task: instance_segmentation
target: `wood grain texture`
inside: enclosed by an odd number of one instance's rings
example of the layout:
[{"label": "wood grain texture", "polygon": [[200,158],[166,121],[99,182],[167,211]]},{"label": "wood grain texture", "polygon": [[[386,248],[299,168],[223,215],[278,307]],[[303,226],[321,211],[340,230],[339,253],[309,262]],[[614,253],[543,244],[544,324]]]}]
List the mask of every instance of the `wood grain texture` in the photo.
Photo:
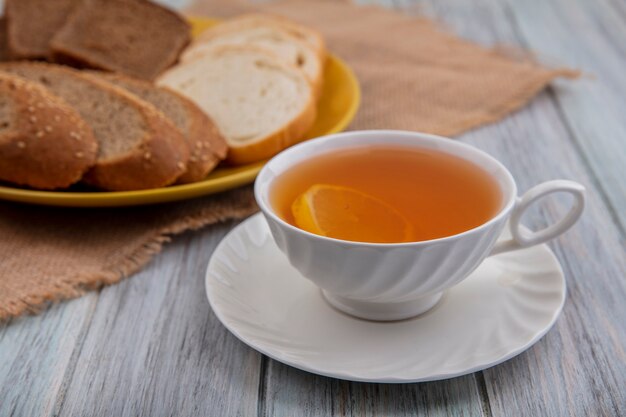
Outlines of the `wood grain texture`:
[{"label": "wood grain texture", "polygon": [[204,291],[204,274],[208,260],[215,246],[234,224],[230,223],[182,236],[166,247],[163,253],[143,271],[131,279],[70,302],[60,304],[38,316],[20,318],[0,328],[0,416],[97,415],[135,416],[140,415],[202,415],[247,416],[256,414],[261,356],[241,343],[221,326],[210,310]]},{"label": "wood grain texture", "polygon": [[[563,314],[552,331],[528,352],[509,362],[486,371],[485,375],[493,415],[511,415],[511,410],[517,410],[518,415],[562,416],[612,415],[619,416],[625,413],[626,398],[621,387],[626,385],[626,370],[623,344],[626,339],[622,318],[626,316],[626,309],[622,301],[626,296],[626,286],[623,279],[626,273],[626,263],[618,231],[608,217],[608,211],[598,191],[593,189],[593,179],[583,169],[573,146],[567,146],[562,139],[567,133],[564,127],[549,121],[547,115],[556,114],[550,95],[546,93],[532,104],[531,108],[514,116],[497,126],[502,143],[495,146],[482,141],[481,146],[505,161],[517,179],[521,189],[526,189],[534,183],[552,178],[570,178],[582,182],[588,189],[588,203],[585,215],[574,229],[551,244],[563,266],[569,287],[568,298]],[[527,224],[533,228],[543,227],[559,218],[559,213],[565,212],[568,201],[557,198],[526,218]],[[467,140],[474,143],[483,135],[479,132],[467,136]],[[496,153],[499,147],[504,147],[504,153]],[[555,155],[560,159],[558,164],[553,163]],[[524,160],[514,155],[528,155]]]},{"label": "wood grain texture", "polygon": [[[329,416],[333,415],[386,416],[476,416],[489,415],[488,408],[480,394],[481,388],[473,375],[449,380],[423,384],[408,384],[398,385],[354,383],[312,375],[285,365],[268,358],[263,370],[262,399],[259,405],[259,416]],[[355,2],[362,5],[375,4],[391,8],[397,7],[396,2],[389,0],[359,0]]]},{"label": "wood grain texture", "polygon": [[[626,339],[626,326],[622,326],[626,311],[622,301],[626,296],[626,264],[624,254],[623,235],[610,216],[619,203],[613,199],[606,199],[605,190],[596,186],[616,173],[610,164],[599,166],[588,164],[587,153],[580,154],[580,143],[558,101],[574,96],[583,102],[586,93],[574,81],[541,95],[528,108],[497,124],[464,135],[462,139],[490,152],[503,161],[513,172],[522,190],[539,181],[554,178],[571,178],[584,183],[589,191],[589,203],[583,219],[575,229],[552,244],[564,268],[568,280],[569,296],[563,315],[554,329],[541,342],[519,357],[484,372],[493,415],[534,415],[551,416],[626,415],[626,397],[622,388],[626,383],[626,359],[623,346]],[[423,10],[427,10],[463,36],[489,44],[526,45],[510,19],[509,11],[498,2],[486,0],[469,3],[456,0],[444,0],[421,5]],[[565,201],[556,200],[527,217],[529,225],[536,228],[555,220],[565,209]]]},{"label": "wood grain texture", "polygon": [[562,117],[572,134],[572,138],[584,157],[584,163],[590,166],[596,177],[596,187],[602,191],[603,195],[615,208],[612,214],[617,220],[622,230],[626,230],[626,153],[626,79],[624,75],[626,68],[626,14],[614,4],[607,1],[560,0],[523,2],[507,0],[508,24],[518,30],[525,45],[559,63],[579,68],[587,75],[571,87],[556,83],[554,98]]},{"label": "wood grain texture", "polygon": [[[211,312],[204,293],[204,272],[212,250],[234,223],[178,237],[144,271],[118,285],[54,307],[38,316],[21,318],[0,326],[0,416],[100,415],[209,416],[328,416],[332,415],[401,416],[626,416],[626,302],[625,193],[626,84],[623,72],[626,67],[626,6],[619,0],[533,0],[528,2],[489,0],[369,0],[376,3],[434,16],[461,36],[488,45],[504,44],[527,46],[561,64],[576,66],[596,76],[559,84],[534,100],[531,105],[501,122],[463,135],[460,140],[488,151],[509,167],[522,191],[539,182],[559,177],[580,181],[589,189],[589,204],[579,225],[551,245],[563,266],[570,289],[564,311],[553,330],[526,353],[486,371],[446,381],[398,385],[352,383],[308,374],[261,356],[228,333]],[[532,211],[524,222],[538,229],[560,217],[570,201],[557,197]]]},{"label": "wood grain texture", "polygon": [[[541,181],[556,178],[569,178],[581,181],[592,191],[586,217],[576,229],[553,244],[570,280],[570,299],[564,313],[555,330],[526,354],[485,372],[489,402],[494,401],[495,407],[489,411],[492,415],[592,415],[594,411],[606,415],[621,415],[626,399],[620,388],[626,384],[623,344],[626,339],[620,317],[626,317],[626,310],[615,303],[626,295],[622,278],[626,273],[620,234],[610,218],[611,207],[604,204],[604,191],[595,189],[599,180],[581,156],[568,124],[563,119],[553,91],[548,91],[531,105],[504,122],[465,135],[460,139],[488,151],[503,161],[514,172],[522,191]],[[280,413],[299,415],[432,415],[443,408],[428,396],[420,398],[414,395],[422,384],[415,385],[398,395],[400,390],[385,390],[370,384],[351,384],[307,375],[270,360],[267,369],[265,415]],[[461,35],[486,45],[506,44],[524,45],[509,22],[506,12],[496,4],[483,1],[472,2],[458,1],[409,2],[397,0],[394,4],[406,10],[424,12],[440,19]],[[568,200],[556,200],[531,213],[528,225],[538,229],[556,220],[567,208]],[[469,413],[476,416],[475,404],[450,402],[456,406],[444,411],[449,415]],[[610,309],[600,304],[593,310],[580,307],[593,298],[614,300]],[[345,386],[349,386],[350,407],[345,407]],[[614,341],[605,349],[597,346],[607,339]],[[598,254],[597,248],[606,246],[611,249]],[[293,385],[294,375],[305,382]],[[589,277],[602,276],[603,283]],[[612,288],[612,282],[619,282],[618,288]],[[386,404],[396,404],[391,408],[386,408]],[[309,405],[310,398],[318,400]],[[474,385],[474,380],[463,382]]]},{"label": "wood grain texture", "polygon": [[90,327],[75,365],[73,374],[66,379],[67,390],[54,413],[62,416],[95,415],[133,416],[140,415],[201,415],[248,416],[256,413],[260,363],[260,354],[246,347],[222,327],[210,310],[204,289],[204,277],[208,260],[216,245],[230,228],[231,224],[218,226],[197,234],[188,234],[178,239],[144,271],[118,285],[106,288],[101,292]]},{"label": "wood grain texture", "polygon": [[91,293],[86,296],[57,305],[37,316],[14,319],[0,327],[0,416],[27,416],[50,415],[54,409],[58,398],[63,395],[63,382],[66,373],[72,367],[79,352],[84,335],[88,328],[98,297],[96,293]]},{"label": "wood grain texture", "polygon": [[378,384],[350,382],[313,375],[274,361],[270,361],[265,377],[265,396],[259,416],[289,417],[294,416],[365,416],[369,417],[386,416],[489,416],[488,405],[483,404],[475,374],[448,380],[415,384]]}]

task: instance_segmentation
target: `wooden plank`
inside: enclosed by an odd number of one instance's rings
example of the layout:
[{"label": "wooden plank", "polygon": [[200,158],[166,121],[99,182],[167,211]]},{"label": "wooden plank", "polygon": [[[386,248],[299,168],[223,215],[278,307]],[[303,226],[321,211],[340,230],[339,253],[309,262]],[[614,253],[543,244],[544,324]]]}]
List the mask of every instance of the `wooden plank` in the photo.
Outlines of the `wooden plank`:
[{"label": "wooden plank", "polygon": [[259,376],[260,355],[240,342],[223,328],[211,311],[204,290],[204,275],[208,260],[215,247],[233,224],[210,227],[204,231],[179,237],[143,271],[132,278],[102,291],[82,348],[73,366],[74,372],[65,378],[66,390],[60,397],[54,415],[111,415],[122,416],[149,415],[237,415],[248,416],[256,413]]},{"label": "wooden plank", "polygon": [[626,83],[623,78],[626,65],[626,48],[623,41],[626,36],[626,15],[622,8],[614,7],[607,1],[600,2],[560,0],[521,2],[508,0],[507,5],[510,18],[507,23],[516,25],[525,44],[542,55],[550,56],[559,63],[579,68],[590,75],[571,85],[557,84],[555,98],[563,117],[572,133],[572,138],[585,156],[585,161],[593,170],[597,178],[596,184],[613,207],[612,215],[623,230],[626,230],[626,155],[626,119],[623,114],[626,107]]},{"label": "wooden plank", "polygon": [[[528,353],[486,372],[490,397],[497,406],[492,415],[562,415],[568,410],[571,415],[584,415],[595,409],[605,410],[607,415],[620,415],[614,405],[623,400],[619,390],[624,380],[624,370],[618,366],[613,375],[600,373],[591,362],[577,352],[577,347],[594,354],[601,364],[606,365],[613,358],[623,356],[619,343],[609,343],[606,349],[596,347],[594,341],[612,342],[606,336],[611,333],[614,339],[623,343],[626,339],[615,325],[624,311],[606,310],[596,303],[593,310],[580,309],[579,305],[589,298],[616,302],[612,290],[599,288],[597,283],[590,283],[588,277],[602,276],[606,285],[624,275],[626,266],[621,258],[620,239],[606,215],[607,211],[600,194],[592,191],[590,208],[584,222],[566,237],[561,238],[555,246],[562,262],[567,262],[566,273],[574,283],[570,288],[570,298],[563,317],[556,328]],[[531,108],[521,112],[502,124],[487,127],[467,135],[462,139],[490,151],[503,160],[516,175],[523,190],[540,181],[560,177],[580,179],[592,190],[596,180],[586,169],[549,93],[535,102]],[[278,412],[295,413],[297,404],[303,404],[302,415],[321,415],[333,413],[367,415],[390,411],[379,404],[406,402],[407,393],[391,397],[381,386],[343,383],[307,375],[270,361],[268,367],[265,415],[272,415]],[[503,26],[494,24],[494,20],[506,21],[506,14],[488,4],[438,1],[418,4],[419,10],[445,17],[445,21],[466,37],[488,44],[496,42],[518,43],[515,33]],[[540,228],[564,211],[565,201],[556,199],[536,214],[529,225]],[[411,405],[427,414],[438,408],[431,402],[417,401]],[[603,241],[612,249],[599,255],[596,249]],[[601,257],[600,264],[586,262],[590,254]],[[292,384],[295,374],[306,381],[306,385]],[[583,369],[582,375],[574,375],[571,369]],[[622,284],[615,290],[623,295],[625,290]],[[567,399],[576,398],[576,404],[567,403]],[[563,164],[553,164],[556,156]],[[587,233],[592,235],[591,241],[587,241]],[[569,385],[562,389],[562,380]],[[573,232],[577,238],[570,242]],[[598,383],[602,392],[598,395]],[[283,409],[274,406],[279,403]]]},{"label": "wooden plank", "polygon": [[79,351],[98,298],[98,293],[91,293],[81,298],[56,305],[39,315],[33,317],[25,316],[4,324],[0,329],[0,416],[27,416],[50,415],[55,406],[58,396],[63,390],[63,379],[67,369]]},{"label": "wooden plank", "polygon": [[[569,283],[569,294],[563,315],[549,334],[528,352],[512,360],[484,372],[492,415],[540,415],[545,416],[626,415],[626,398],[623,388],[626,384],[626,357],[623,347],[626,342],[626,330],[622,324],[626,313],[623,300],[626,295],[626,261],[624,254],[623,236],[611,216],[620,201],[606,198],[605,190],[596,188],[598,184],[613,186],[605,179],[619,176],[619,170],[609,162],[604,168],[589,164],[586,147],[581,147],[577,131],[571,127],[569,118],[563,119],[563,103],[584,103],[588,86],[579,86],[580,81],[562,84],[559,88],[541,95],[530,107],[497,124],[464,135],[461,139],[493,153],[509,167],[523,190],[540,181],[552,178],[570,178],[583,182],[589,190],[589,203],[583,219],[575,229],[552,244],[564,268]],[[463,36],[490,45],[501,43],[522,45],[508,14],[497,1],[486,0],[469,3],[458,0],[437,0],[423,7]],[[527,218],[530,226],[541,227],[558,217],[567,203],[558,199],[544,206]],[[605,106],[590,107],[586,104],[587,120],[617,113],[616,100],[607,100]],[[584,33],[572,21],[567,31]],[[519,18],[524,21],[537,17],[533,14]],[[543,39],[548,36],[546,32],[552,25],[545,25]],[[557,14],[568,7],[562,4]],[[595,92],[600,101],[603,93]],[[605,155],[598,153],[599,162]]]},{"label": "wooden plank", "polygon": [[[213,247],[229,227],[224,226],[180,239],[170,246],[144,272],[121,284],[106,289],[96,307],[96,293],[56,307],[40,316],[22,319],[0,329],[0,415],[36,415],[56,413],[63,415],[131,414],[222,415],[255,415],[259,381],[262,397],[258,412],[263,415],[315,415],[352,414],[375,415],[489,415],[489,406],[494,415],[625,415],[626,400],[620,388],[626,386],[624,345],[626,337],[623,325],[626,269],[622,236],[614,229],[602,192],[593,189],[598,181],[586,167],[598,168],[579,155],[578,140],[561,120],[560,108],[554,106],[554,94],[543,94],[532,106],[498,125],[483,128],[461,138],[495,154],[509,166],[524,189],[541,180],[564,176],[583,181],[590,189],[590,204],[581,225],[553,245],[565,267],[571,289],[564,314],[552,331],[530,351],[513,360],[485,372],[490,405],[480,403],[481,374],[435,383],[394,386],[350,383],[314,376],[268,360],[265,375],[259,378],[260,356],[234,339],[217,322],[208,309],[200,278]],[[518,43],[517,35],[510,29],[506,11],[493,2],[479,1],[466,5],[450,0],[420,3],[467,37],[486,42]],[[567,202],[558,199],[545,206],[528,224],[537,228],[557,216]],[[588,116],[606,111],[602,106]],[[604,175],[616,175],[611,166]],[[564,94],[571,94],[568,83]]]},{"label": "wooden plank", "polygon": [[[568,299],[562,316],[555,327],[545,338],[526,354],[485,372],[485,376],[493,415],[532,415],[555,416],[622,415],[626,412],[626,396],[623,389],[626,384],[626,357],[622,346],[626,343],[626,332],[621,318],[626,317],[626,307],[623,302],[626,292],[626,286],[623,279],[626,274],[626,260],[620,234],[610,219],[601,195],[593,186],[594,179],[586,172],[574,146],[561,138],[567,137],[567,129],[558,123],[558,113],[549,94],[545,94],[527,111],[521,112],[498,126],[500,144],[483,147],[494,153],[503,146],[502,158],[516,176],[522,190],[539,181],[554,178],[571,178],[582,182],[589,190],[586,212],[579,225],[552,245],[564,269],[568,284]],[[569,202],[559,199],[542,207],[535,221],[531,215],[528,222],[532,228],[542,227],[558,218]],[[481,140],[482,134],[478,132],[467,136],[470,141]]]},{"label": "wooden plank", "polygon": [[[352,383],[313,375],[287,366],[268,358],[261,390],[262,396],[259,406],[261,416],[322,416],[337,415],[390,416],[398,415],[461,416],[473,416],[490,415],[484,413],[486,407],[480,394],[481,388],[474,375],[449,380],[423,384],[405,384],[399,385]],[[393,0],[359,0],[358,4],[377,4],[389,7],[396,6]]]},{"label": "wooden plank", "polygon": [[260,416],[288,417],[297,416],[400,416],[488,416],[487,405],[482,403],[475,374],[449,380],[415,384],[381,384],[355,383],[317,376],[271,361],[266,377],[266,384],[265,398]]}]

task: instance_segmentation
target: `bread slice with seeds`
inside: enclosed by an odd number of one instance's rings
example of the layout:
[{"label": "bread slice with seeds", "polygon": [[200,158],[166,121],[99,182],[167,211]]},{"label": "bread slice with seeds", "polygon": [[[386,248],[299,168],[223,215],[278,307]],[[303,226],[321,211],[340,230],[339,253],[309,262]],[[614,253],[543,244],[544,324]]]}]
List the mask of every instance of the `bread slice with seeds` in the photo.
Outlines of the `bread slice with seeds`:
[{"label": "bread slice with seeds", "polygon": [[216,123],[229,145],[228,161],[234,164],[244,164],[268,158],[303,138],[312,125],[316,115],[316,107],[312,86],[300,70],[285,64],[265,50],[249,46],[223,46],[194,59],[178,65],[165,73],[158,81],[159,85],[167,86],[185,95],[199,105]]},{"label": "bread slice with seeds", "polygon": [[72,107],[40,85],[0,71],[0,180],[39,189],[50,189],[65,188],[80,180],[84,173],[94,164],[97,152],[97,143],[89,126]]},{"label": "bread slice with seeds", "polygon": [[49,44],[53,36],[65,23],[69,14],[82,0],[5,0],[5,14],[7,18],[7,25],[8,45],[11,58],[16,59],[48,59],[52,56]]},{"label": "bread slice with seeds", "polygon": [[85,174],[84,181],[97,187],[107,190],[129,190],[155,188],[171,184],[185,171],[189,153],[188,147],[182,135],[168,119],[153,106],[120,88],[88,77],[75,70],[53,64],[19,62],[0,64],[0,71],[4,71],[43,85],[74,107],[91,128],[98,143],[99,149],[95,165]]},{"label": "bread slice with seeds", "polygon": [[226,156],[228,149],[226,142],[212,120],[192,101],[172,90],[162,87],[158,87],[151,83],[119,74],[115,74],[98,71],[89,71],[89,75],[108,82],[125,89],[131,93],[152,104],[167,116],[184,135],[190,150],[190,157],[187,167],[187,171],[178,178],[177,183],[187,183],[199,181],[205,178]]},{"label": "bread slice with seeds", "polygon": [[136,77],[150,80],[175,63],[182,49],[189,43],[191,34],[189,23],[179,15],[155,3],[144,0],[91,0],[80,3],[69,17],[66,23],[55,35],[50,44],[56,61],[79,64],[85,67],[124,73]]}]

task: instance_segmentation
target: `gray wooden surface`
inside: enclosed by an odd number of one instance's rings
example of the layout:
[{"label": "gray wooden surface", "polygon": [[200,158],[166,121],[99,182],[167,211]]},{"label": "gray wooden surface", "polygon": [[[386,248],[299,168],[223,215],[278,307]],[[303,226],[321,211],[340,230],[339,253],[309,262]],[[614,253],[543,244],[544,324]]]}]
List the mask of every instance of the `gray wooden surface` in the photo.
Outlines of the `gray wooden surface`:
[{"label": "gray wooden surface", "polygon": [[[464,135],[459,139],[492,153],[510,168],[522,190],[550,178],[570,178],[584,183],[589,191],[589,205],[579,226],[551,244],[567,275],[568,295],[565,310],[553,329],[531,349],[506,363],[465,377],[430,383],[395,385],[352,383],[312,375],[275,362],[245,346],[223,328],[212,313],[204,296],[203,271],[216,244],[235,224],[229,223],[179,237],[141,273],[119,284],[55,306],[41,315],[16,319],[0,327],[0,416],[137,416],[321,416],[340,415],[381,416],[626,416],[626,107],[626,4],[621,0],[386,0],[377,3],[435,17],[461,36],[489,45],[501,43],[528,47],[556,63],[577,67],[590,74],[578,82],[558,83],[537,97],[528,107],[501,122]],[[555,199],[528,216],[527,225],[538,228],[558,218],[569,202]]]}]

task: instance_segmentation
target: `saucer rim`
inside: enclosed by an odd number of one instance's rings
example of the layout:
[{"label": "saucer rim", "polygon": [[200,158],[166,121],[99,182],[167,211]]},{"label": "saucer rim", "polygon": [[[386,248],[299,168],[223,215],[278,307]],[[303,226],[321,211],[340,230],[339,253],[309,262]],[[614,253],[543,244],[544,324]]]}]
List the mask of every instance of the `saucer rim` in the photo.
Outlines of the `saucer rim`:
[{"label": "saucer rim", "polygon": [[[454,372],[435,374],[429,376],[417,378],[374,378],[360,377],[344,371],[330,372],[314,368],[300,362],[289,360],[259,346],[253,341],[248,340],[235,329],[223,315],[212,299],[209,284],[211,266],[215,259],[215,255],[226,244],[228,237],[237,233],[249,223],[261,220],[267,222],[260,212],[249,217],[228,232],[216,246],[209,260],[205,274],[205,292],[211,309],[222,325],[239,340],[252,349],[272,359],[297,369],[317,375],[338,379],[356,382],[393,384],[428,382],[449,379],[470,374],[496,366],[522,353],[530,348],[549,332],[554,326],[562,311],[567,297],[567,284],[562,266],[554,253],[546,243],[536,246],[546,250],[560,277],[562,285],[562,293],[558,308],[555,309],[549,323],[532,337],[529,341],[518,348],[496,359]],[[334,309],[335,314],[346,314]],[[273,238],[268,230],[269,238]],[[356,318],[354,319],[368,321],[363,319]],[[506,254],[511,257],[511,252]],[[383,322],[371,322],[375,323],[385,323]]]}]

